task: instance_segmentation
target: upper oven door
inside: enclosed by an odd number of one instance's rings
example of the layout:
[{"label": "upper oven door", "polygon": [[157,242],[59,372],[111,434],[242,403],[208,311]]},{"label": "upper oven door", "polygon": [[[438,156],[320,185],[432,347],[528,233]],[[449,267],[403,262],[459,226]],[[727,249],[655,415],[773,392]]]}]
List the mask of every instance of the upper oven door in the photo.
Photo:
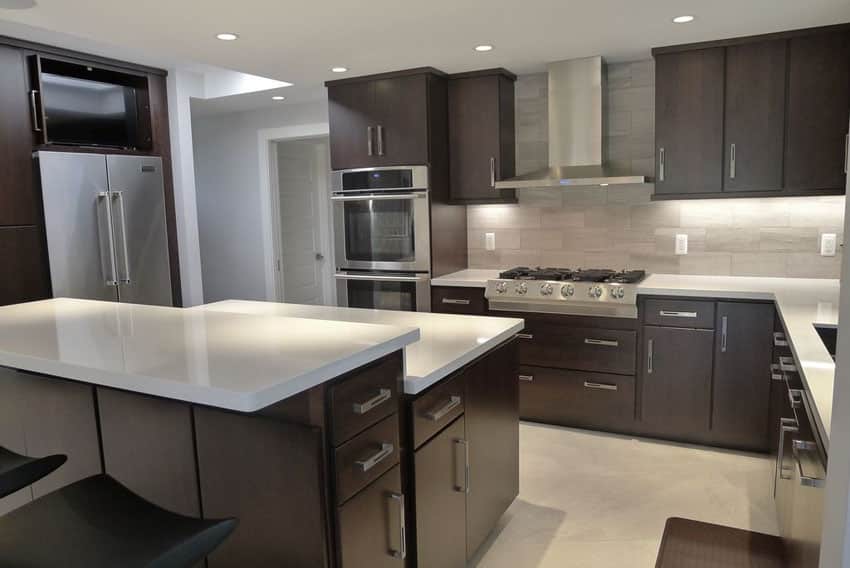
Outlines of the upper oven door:
[{"label": "upper oven door", "polygon": [[430,272],[430,233],[428,191],[346,194],[332,195],[334,218],[336,263],[339,269],[387,270],[419,272]]}]

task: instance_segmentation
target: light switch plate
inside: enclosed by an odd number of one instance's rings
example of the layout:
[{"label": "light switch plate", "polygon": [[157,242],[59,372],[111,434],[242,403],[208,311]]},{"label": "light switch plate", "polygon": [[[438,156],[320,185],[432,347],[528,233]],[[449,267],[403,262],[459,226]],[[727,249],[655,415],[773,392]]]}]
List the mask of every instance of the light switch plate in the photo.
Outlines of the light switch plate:
[{"label": "light switch plate", "polygon": [[488,251],[492,251],[496,249],[496,244],[495,233],[491,232],[487,232],[485,235],[485,249]]},{"label": "light switch plate", "polygon": [[688,234],[676,234],[675,245],[675,255],[684,255],[688,254]]},{"label": "light switch plate", "polygon": [[821,241],[820,252],[821,256],[835,256],[837,252],[837,235],[834,233],[823,233],[821,236]]}]

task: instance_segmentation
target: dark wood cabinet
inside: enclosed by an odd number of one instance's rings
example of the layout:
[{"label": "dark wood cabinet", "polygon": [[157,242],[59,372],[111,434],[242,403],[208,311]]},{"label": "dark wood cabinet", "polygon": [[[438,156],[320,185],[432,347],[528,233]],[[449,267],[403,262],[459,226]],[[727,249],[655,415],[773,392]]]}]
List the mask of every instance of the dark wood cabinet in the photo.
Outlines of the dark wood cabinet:
[{"label": "dark wood cabinet", "polygon": [[43,299],[50,297],[50,282],[42,231],[37,225],[27,227],[0,227],[0,265],[5,276],[0,282],[0,305],[11,304]]},{"label": "dark wood cabinet", "polygon": [[374,85],[369,82],[354,82],[328,88],[329,121],[332,126],[329,142],[332,169],[345,169],[357,167],[370,167],[374,165],[375,153],[374,129],[372,115],[374,100]]},{"label": "dark wood cabinet", "polygon": [[841,32],[793,37],[788,41],[788,105],[785,144],[785,186],[790,190],[798,192],[829,190],[845,191],[845,146],[850,114],[850,30]]},{"label": "dark wood cabinet", "polygon": [[786,40],[775,40],[731,46],[726,49],[725,102],[725,153],[723,190],[727,192],[776,191],[782,188],[784,140],[786,78]]},{"label": "dark wood cabinet", "polygon": [[484,296],[484,290],[480,288],[433,286],[431,289],[431,304],[433,312],[470,315],[487,315],[487,302]]},{"label": "dark wood cabinet", "polygon": [[636,332],[631,330],[575,327],[569,324],[560,324],[537,318],[527,318],[526,327],[520,337],[520,361],[525,365],[569,369],[582,371],[634,375],[636,355]]},{"label": "dark wood cabinet", "polygon": [[416,505],[416,534],[417,566],[426,567],[465,568],[467,559],[466,538],[466,448],[465,419],[461,416],[439,434],[415,452],[414,461],[414,470]]},{"label": "dark wood cabinet", "polygon": [[722,191],[723,163],[723,139],[724,51],[721,47],[656,55],[656,177],[655,194],[660,195],[679,195],[717,193]]},{"label": "dark wood cabinet", "polygon": [[676,440],[693,441],[706,441],[710,423],[712,360],[714,345],[714,332],[710,330],[645,326],[643,330],[643,363],[640,370],[641,388],[640,413],[640,429],[648,434]]},{"label": "dark wood cabinet", "polygon": [[760,451],[768,450],[768,426],[771,385],[770,368],[772,352],[774,309],[770,304],[731,302],[718,302],[712,395],[711,439],[713,443],[724,446]]},{"label": "dark wood cabinet", "polygon": [[515,190],[497,190],[494,186],[495,182],[515,176],[515,129],[514,86],[516,76],[504,69],[493,69],[450,76],[448,84],[450,182],[450,198],[452,202],[473,203],[516,202]]},{"label": "dark wood cabinet", "polygon": [[429,162],[428,97],[428,89],[431,76],[426,73],[406,76],[381,79],[374,81],[374,105],[372,115],[375,126],[375,165],[384,166],[422,164]]}]

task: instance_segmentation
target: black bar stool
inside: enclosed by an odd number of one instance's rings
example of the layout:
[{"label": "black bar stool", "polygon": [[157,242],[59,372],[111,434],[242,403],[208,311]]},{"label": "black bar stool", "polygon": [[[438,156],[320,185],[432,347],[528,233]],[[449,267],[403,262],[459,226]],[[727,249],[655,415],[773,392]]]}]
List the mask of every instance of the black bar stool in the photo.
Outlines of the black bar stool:
[{"label": "black bar stool", "polygon": [[66,462],[67,457],[63,455],[53,455],[40,458],[32,458],[18,454],[0,446],[0,499],[28,486],[44,477]]},{"label": "black bar stool", "polygon": [[109,476],[101,474],[84,479],[47,495],[0,518],[0,566],[25,566],[29,568],[61,567],[66,568],[186,568],[203,559],[231,534],[237,524],[237,519],[203,520],[186,517],[161,509],[136,495]]}]

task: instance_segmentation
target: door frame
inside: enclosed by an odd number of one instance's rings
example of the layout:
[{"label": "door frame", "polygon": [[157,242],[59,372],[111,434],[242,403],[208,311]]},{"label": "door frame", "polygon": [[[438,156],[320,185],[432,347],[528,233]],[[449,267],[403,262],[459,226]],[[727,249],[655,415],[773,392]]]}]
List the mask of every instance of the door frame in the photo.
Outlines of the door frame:
[{"label": "door frame", "polygon": [[[262,129],[258,131],[259,180],[262,233],[263,237],[265,284],[265,296],[267,301],[284,302],[282,272],[277,270],[277,260],[281,254],[278,184],[277,177],[277,159],[271,159],[278,142],[329,138],[329,123],[312,123],[301,125]],[[318,211],[320,227],[320,249],[325,258],[325,265],[322,269],[323,276],[322,287],[326,303],[335,303],[334,294],[329,268],[333,262],[333,253],[330,247],[332,240],[330,221],[330,202],[326,195],[317,188],[320,206]]]}]

